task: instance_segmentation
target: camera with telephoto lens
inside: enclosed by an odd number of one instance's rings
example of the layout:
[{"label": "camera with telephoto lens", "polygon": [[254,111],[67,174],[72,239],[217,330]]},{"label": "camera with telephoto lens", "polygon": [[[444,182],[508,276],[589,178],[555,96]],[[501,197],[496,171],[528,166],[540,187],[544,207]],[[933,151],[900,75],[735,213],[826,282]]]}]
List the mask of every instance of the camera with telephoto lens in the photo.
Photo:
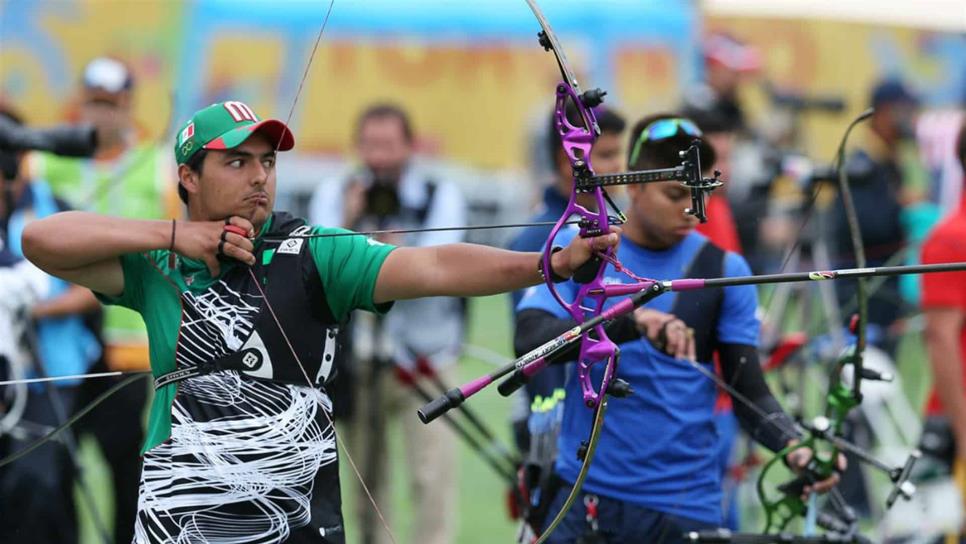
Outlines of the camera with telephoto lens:
[{"label": "camera with telephoto lens", "polygon": [[87,125],[62,125],[41,129],[33,129],[20,124],[5,115],[0,114],[0,168],[4,179],[14,179],[17,174],[17,153],[34,150],[39,151],[46,151],[57,155],[71,157],[91,157],[95,153],[97,141],[95,127]]},{"label": "camera with telephoto lens", "polygon": [[375,179],[367,189],[365,194],[366,204],[365,215],[372,217],[381,223],[388,219],[399,215],[401,208],[401,203],[396,184],[391,180]]}]

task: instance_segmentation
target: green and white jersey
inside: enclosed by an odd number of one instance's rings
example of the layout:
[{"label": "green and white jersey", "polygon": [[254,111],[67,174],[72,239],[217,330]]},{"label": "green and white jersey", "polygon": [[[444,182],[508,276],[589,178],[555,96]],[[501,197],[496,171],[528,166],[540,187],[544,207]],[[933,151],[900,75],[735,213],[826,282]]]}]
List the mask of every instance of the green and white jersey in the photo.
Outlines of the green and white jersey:
[{"label": "green and white jersey", "polygon": [[[343,542],[335,436],[326,412],[331,412],[331,402],[323,389],[250,378],[235,371],[218,371],[164,386],[156,392],[151,411],[143,465],[136,532],[136,542],[200,542],[219,541],[268,543],[296,542]],[[307,315],[306,308],[324,310],[306,328],[343,322],[352,310],[385,311],[389,306],[373,303],[373,292],[381,265],[394,248],[357,236],[296,239],[292,245],[264,243],[261,239],[283,216],[275,214],[255,241],[259,261],[252,270],[234,262],[224,262],[220,276],[212,278],[203,262],[178,258],[174,269],[168,268],[168,250],[121,256],[125,287],[120,297],[99,296],[103,302],[128,307],[142,315],[149,335],[152,372],[156,376],[208,362],[238,351],[260,337],[256,326],[265,307],[262,290],[272,297],[271,280],[260,291],[254,281],[265,283],[266,273],[284,259],[311,259],[322,289],[301,308],[290,308],[268,301],[284,323],[287,312]],[[290,354],[263,335],[273,365],[293,364]],[[306,230],[312,234],[337,230],[316,227]],[[290,278],[296,286],[302,278]]]}]

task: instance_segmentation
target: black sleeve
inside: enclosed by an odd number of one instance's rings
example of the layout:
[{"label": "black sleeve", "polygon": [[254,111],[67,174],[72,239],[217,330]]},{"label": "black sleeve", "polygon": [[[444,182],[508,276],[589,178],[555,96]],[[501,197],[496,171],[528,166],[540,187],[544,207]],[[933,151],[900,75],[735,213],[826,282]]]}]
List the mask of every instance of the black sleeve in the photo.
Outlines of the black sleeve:
[{"label": "black sleeve", "polygon": [[[793,421],[784,411],[772,394],[764,378],[756,347],[744,344],[719,344],[718,349],[723,379],[746,399],[739,399],[732,395],[735,414],[744,430],[758,442],[773,451],[778,451],[786,446],[788,441],[799,436]],[[748,402],[757,406],[760,410],[749,407]]]},{"label": "black sleeve", "polygon": [[[559,318],[546,311],[537,309],[530,309],[519,312],[515,317],[514,350],[518,357],[523,355],[578,324],[571,318]],[[606,326],[605,330],[610,338],[617,344],[640,338],[640,334],[633,319],[630,315],[625,315],[613,321]],[[577,356],[580,343],[576,342],[567,348],[550,357],[550,363],[574,360]]]}]

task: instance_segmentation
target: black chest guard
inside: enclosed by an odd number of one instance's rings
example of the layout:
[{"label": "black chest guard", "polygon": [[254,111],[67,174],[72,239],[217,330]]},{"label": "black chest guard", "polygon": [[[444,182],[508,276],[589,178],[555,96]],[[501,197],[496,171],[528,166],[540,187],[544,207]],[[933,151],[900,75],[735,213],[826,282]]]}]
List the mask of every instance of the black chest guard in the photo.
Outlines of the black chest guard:
[{"label": "black chest guard", "polygon": [[[724,289],[700,289],[702,290],[684,291],[678,293],[671,313],[683,321],[695,331],[696,360],[704,362],[711,361],[718,344],[717,327],[724,296]],[[713,278],[723,276],[725,252],[707,240],[693,259],[684,278]]]},{"label": "black chest guard", "polygon": [[[250,268],[262,285],[262,291],[255,285],[247,266],[235,265],[207,290],[199,295],[182,294],[191,300],[185,305],[176,360],[178,369],[155,379],[156,388],[182,380],[219,371],[233,370],[252,378],[289,384],[322,386],[332,378],[335,359],[341,348],[340,323],[331,314],[313,257],[310,253],[308,239],[296,237],[312,230],[303,220],[284,213],[275,213],[272,229],[265,236],[271,238],[284,238],[283,242],[260,242],[256,249],[256,264]],[[192,338],[205,337],[208,357],[188,357]],[[219,307],[212,309],[211,299],[217,301]],[[186,323],[192,323],[193,330],[187,330]],[[263,290],[269,304],[260,296]]]}]

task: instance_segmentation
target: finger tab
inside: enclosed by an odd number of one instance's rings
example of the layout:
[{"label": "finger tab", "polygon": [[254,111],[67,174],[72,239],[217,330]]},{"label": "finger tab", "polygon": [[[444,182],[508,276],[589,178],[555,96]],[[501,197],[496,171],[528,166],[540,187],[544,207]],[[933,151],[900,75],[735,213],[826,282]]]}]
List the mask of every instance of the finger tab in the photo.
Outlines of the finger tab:
[{"label": "finger tab", "polygon": [[225,225],[224,228],[225,231],[237,234],[244,237],[247,237],[248,233],[244,228],[233,225]]}]

